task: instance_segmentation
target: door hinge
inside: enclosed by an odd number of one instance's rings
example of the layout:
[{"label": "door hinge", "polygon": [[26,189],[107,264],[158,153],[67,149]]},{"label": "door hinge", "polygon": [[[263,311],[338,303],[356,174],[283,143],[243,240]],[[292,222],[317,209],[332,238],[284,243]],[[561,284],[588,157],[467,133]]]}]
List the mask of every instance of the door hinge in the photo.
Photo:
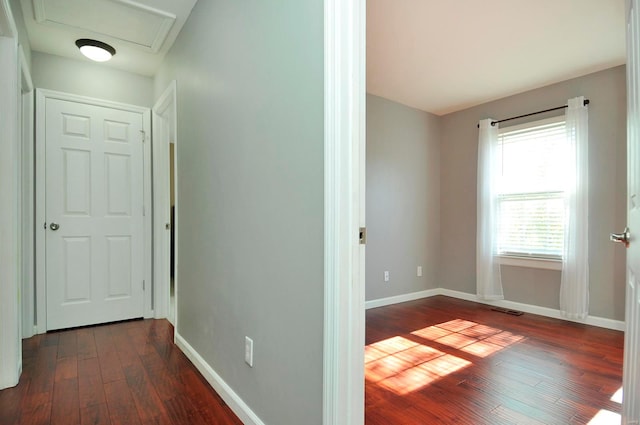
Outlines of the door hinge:
[{"label": "door hinge", "polygon": [[142,206],[143,212],[142,210],[143,214],[142,213],[143,217],[146,216],[146,206],[144,205]]},{"label": "door hinge", "polygon": [[144,143],[146,140],[146,132],[144,130],[140,130],[141,137],[141,141]]},{"label": "door hinge", "polygon": [[145,280],[143,280],[142,283],[142,288],[144,292],[145,290]]},{"label": "door hinge", "polygon": [[366,227],[360,227],[359,232],[359,243],[363,245],[367,244],[366,243]]}]

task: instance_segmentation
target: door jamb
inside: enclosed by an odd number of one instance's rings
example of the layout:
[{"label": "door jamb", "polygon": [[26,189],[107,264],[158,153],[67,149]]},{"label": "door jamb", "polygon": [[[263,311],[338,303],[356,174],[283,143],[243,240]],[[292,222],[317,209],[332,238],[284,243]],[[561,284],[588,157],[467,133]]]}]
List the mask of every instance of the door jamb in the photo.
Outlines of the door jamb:
[{"label": "door jamb", "polygon": [[35,210],[34,199],[35,176],[34,167],[34,88],[29,68],[24,53],[23,46],[19,45],[18,50],[21,84],[22,113],[21,126],[22,171],[21,175],[22,181],[22,227],[21,231],[22,247],[22,307],[22,338],[28,338],[34,335],[35,331],[35,255],[34,227],[35,219],[34,214]]},{"label": "door jamb", "polygon": [[[152,146],[153,162],[153,225],[154,242],[153,247],[153,258],[154,276],[153,280],[154,292],[154,306],[155,318],[169,318],[170,300],[170,277],[169,273],[170,261],[170,237],[165,226],[171,219],[166,215],[170,208],[169,189],[169,171],[167,167],[169,160],[169,143],[173,142],[176,146],[176,158],[177,156],[177,100],[176,96],[177,84],[173,79],[152,108],[154,141]],[[177,288],[178,252],[176,245],[174,253],[175,257],[174,284]],[[173,311],[174,322],[174,329],[177,328],[177,312]],[[175,238],[174,242],[177,246],[178,229],[174,229]],[[178,212],[176,207],[174,222],[174,227],[177,220]],[[174,295],[176,300],[175,310],[177,310],[177,290]],[[177,183],[177,173],[174,167],[174,178]],[[176,206],[178,196],[176,190]]]},{"label": "door jamb", "polygon": [[46,169],[45,164],[45,132],[44,119],[46,99],[56,99],[122,110],[141,114],[143,118],[144,144],[143,148],[144,166],[143,186],[144,196],[143,204],[144,216],[143,220],[144,224],[144,282],[145,280],[143,314],[145,318],[153,317],[152,303],[151,272],[151,219],[152,215],[151,192],[151,140],[150,109],[143,107],[50,90],[37,88],[36,93],[36,138],[35,142],[36,168],[36,222],[35,226],[36,240],[36,313],[37,320],[36,327],[37,333],[43,333],[47,331],[46,316],[46,267],[45,263],[46,247],[46,236],[44,225],[46,223],[45,194]]},{"label": "door jamb", "polygon": [[365,78],[366,0],[325,0],[325,43],[324,47],[325,79],[324,95],[325,101],[324,151],[325,183],[325,207],[324,322],[323,424],[360,425],[364,423],[364,342],[365,325],[364,302],[365,275],[364,270],[365,252],[364,245],[359,245],[359,228],[365,226],[365,109],[366,105]]}]

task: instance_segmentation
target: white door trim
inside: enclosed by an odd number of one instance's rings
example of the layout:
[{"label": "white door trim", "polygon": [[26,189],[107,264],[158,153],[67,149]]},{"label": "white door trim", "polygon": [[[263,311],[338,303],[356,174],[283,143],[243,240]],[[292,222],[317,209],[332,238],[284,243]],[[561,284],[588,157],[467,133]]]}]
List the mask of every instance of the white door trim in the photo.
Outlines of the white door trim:
[{"label": "white door trim", "polygon": [[45,232],[44,225],[46,221],[45,212],[45,178],[46,174],[45,163],[45,127],[44,123],[45,109],[45,101],[49,98],[81,103],[143,114],[143,128],[145,133],[144,150],[144,276],[145,283],[143,313],[145,318],[153,317],[152,303],[151,272],[151,232],[152,228],[151,221],[152,214],[151,193],[151,140],[150,109],[142,107],[43,89],[36,89],[36,223],[35,227],[36,237],[36,327],[39,334],[47,331],[46,316],[46,301]]},{"label": "white door trim", "polygon": [[324,325],[323,424],[362,425],[364,421],[364,246],[359,245],[358,229],[364,226],[365,135],[365,52],[366,0],[325,0],[325,135],[325,210]]},{"label": "white door trim", "polygon": [[[154,274],[153,278],[154,290],[154,308],[155,318],[173,317],[175,329],[177,318],[176,312],[171,316],[169,311],[170,305],[169,268],[170,234],[164,226],[171,220],[167,215],[170,206],[169,191],[169,170],[167,166],[169,159],[169,142],[177,143],[176,83],[174,79],[168,86],[152,108],[153,118],[153,141],[152,145],[153,163],[153,230],[154,239],[153,248],[153,259]],[[175,251],[176,273],[177,278],[177,248]],[[177,229],[174,230],[177,240]]]},{"label": "white door trim", "polygon": [[638,262],[640,254],[640,249],[637,238],[640,213],[633,200],[640,189],[638,181],[640,175],[637,170],[640,153],[640,123],[638,119],[638,113],[640,109],[640,90],[639,86],[640,56],[637,51],[640,46],[640,22],[639,5],[636,0],[626,0],[625,28],[627,45],[627,191],[627,225],[631,230],[632,237],[626,251],[626,298],[624,351],[623,368],[623,395],[621,425],[639,424],[640,415],[640,363],[638,359],[640,348],[640,331],[638,320],[640,313],[640,307],[639,303],[640,291],[638,273]]},{"label": "white door trim", "polygon": [[35,208],[35,189],[34,150],[34,89],[30,72],[24,53],[23,48],[20,44],[18,51],[21,80],[22,113],[21,126],[21,136],[22,168],[21,172],[22,186],[22,227],[21,231],[22,251],[21,278],[22,300],[22,338],[28,338],[34,335],[35,315],[35,242],[34,238]]}]

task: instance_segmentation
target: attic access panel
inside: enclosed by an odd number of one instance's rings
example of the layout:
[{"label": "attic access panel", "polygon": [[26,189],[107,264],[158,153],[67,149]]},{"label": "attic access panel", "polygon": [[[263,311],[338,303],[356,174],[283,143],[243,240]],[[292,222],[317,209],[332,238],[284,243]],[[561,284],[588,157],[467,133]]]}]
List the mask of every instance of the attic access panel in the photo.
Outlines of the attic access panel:
[{"label": "attic access panel", "polygon": [[176,19],[174,14],[154,8],[129,0],[33,0],[34,13],[37,23],[42,23],[66,26],[128,42],[155,53],[159,51]]}]

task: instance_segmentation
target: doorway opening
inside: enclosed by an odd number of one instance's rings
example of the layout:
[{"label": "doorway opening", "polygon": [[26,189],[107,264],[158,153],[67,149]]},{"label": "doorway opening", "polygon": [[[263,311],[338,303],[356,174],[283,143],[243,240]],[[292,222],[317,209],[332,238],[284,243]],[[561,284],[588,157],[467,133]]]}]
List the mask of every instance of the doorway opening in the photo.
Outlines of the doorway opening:
[{"label": "doorway opening", "polygon": [[170,247],[170,299],[168,316],[168,320],[173,324],[175,324],[176,309],[175,288],[176,243],[175,234],[176,224],[175,220],[176,200],[175,169],[175,141],[169,141],[169,176],[170,210],[170,219],[169,223],[170,231],[169,243]]},{"label": "doorway opening", "polygon": [[178,265],[177,239],[178,235],[176,225],[178,216],[177,205],[178,196],[177,191],[177,137],[176,104],[176,82],[172,81],[153,107],[153,191],[154,199],[153,203],[154,237],[154,317],[159,318],[167,318],[175,327],[177,323],[177,307],[178,285],[177,277]]}]

